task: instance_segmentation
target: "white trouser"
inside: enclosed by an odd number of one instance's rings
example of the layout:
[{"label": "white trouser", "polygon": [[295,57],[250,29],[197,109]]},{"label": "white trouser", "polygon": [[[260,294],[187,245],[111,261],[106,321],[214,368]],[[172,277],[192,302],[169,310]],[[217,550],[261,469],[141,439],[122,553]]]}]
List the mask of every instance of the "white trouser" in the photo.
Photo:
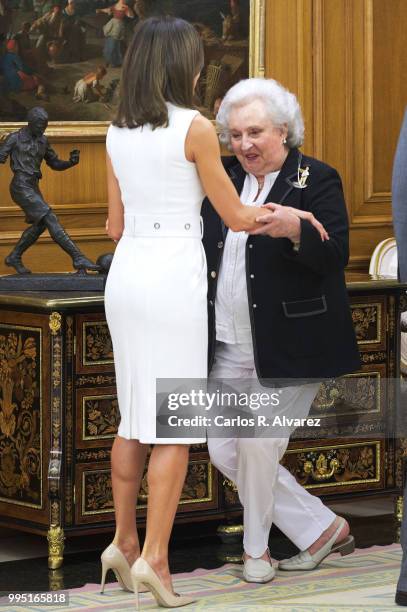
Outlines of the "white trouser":
[{"label": "white trouser", "polygon": [[[273,522],[300,550],[306,550],[335,519],[335,514],[321,502],[319,498],[308,493],[306,489],[300,485],[287,469],[279,464],[289,442],[289,438],[208,438],[208,447],[212,463],[228,478],[236,484],[240,500],[244,509],[244,549],[251,557],[260,557],[267,549],[270,529]],[[228,378],[249,378],[256,377],[252,345],[246,344],[228,344],[217,342],[215,361],[210,376],[217,379]],[[292,397],[292,401],[301,403],[301,416],[304,416],[304,402],[308,411],[319,387],[317,383],[298,387]]]}]

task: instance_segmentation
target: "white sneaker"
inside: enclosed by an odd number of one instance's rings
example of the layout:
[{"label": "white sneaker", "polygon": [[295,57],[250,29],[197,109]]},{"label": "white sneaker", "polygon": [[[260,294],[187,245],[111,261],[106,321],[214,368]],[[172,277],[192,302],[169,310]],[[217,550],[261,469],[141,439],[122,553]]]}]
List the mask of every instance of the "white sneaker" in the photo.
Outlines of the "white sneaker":
[{"label": "white sneaker", "polygon": [[244,561],[243,577],[246,582],[263,583],[269,582],[273,579],[275,575],[275,571],[272,565],[271,560],[267,561],[263,559],[259,558],[249,558]]}]

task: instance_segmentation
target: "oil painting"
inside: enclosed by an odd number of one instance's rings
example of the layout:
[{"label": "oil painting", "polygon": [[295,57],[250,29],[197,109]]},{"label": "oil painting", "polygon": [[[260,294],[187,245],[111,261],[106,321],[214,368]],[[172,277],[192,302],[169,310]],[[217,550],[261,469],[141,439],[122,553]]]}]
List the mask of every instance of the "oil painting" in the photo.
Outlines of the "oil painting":
[{"label": "oil painting", "polygon": [[194,25],[202,39],[205,51],[205,66],[198,85],[199,108],[206,116],[213,118],[222,97],[232,84],[249,75],[250,19],[254,0],[118,0],[114,3],[110,0],[0,0],[0,123],[24,121],[28,109],[39,104],[47,110],[51,122],[110,122],[117,103],[122,64],[127,47],[138,22],[152,15],[172,15],[186,19]]}]

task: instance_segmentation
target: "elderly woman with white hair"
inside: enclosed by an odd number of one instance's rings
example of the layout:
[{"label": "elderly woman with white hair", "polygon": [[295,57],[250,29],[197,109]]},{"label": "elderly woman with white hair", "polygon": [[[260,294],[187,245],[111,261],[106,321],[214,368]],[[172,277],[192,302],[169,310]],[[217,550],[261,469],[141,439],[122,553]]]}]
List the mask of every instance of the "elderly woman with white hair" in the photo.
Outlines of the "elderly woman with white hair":
[{"label": "elderly woman with white hair", "polygon": [[[299,149],[303,142],[304,126],[300,108],[295,96],[274,80],[248,79],[233,86],[222,102],[217,117],[221,138],[235,156],[224,158],[224,165],[243,203],[259,207],[266,203],[271,212],[261,219],[262,227],[250,233],[228,230],[208,200],[203,204],[204,242],[208,262],[209,364],[212,377],[217,379],[257,377],[264,387],[280,379],[292,380],[292,415],[297,410],[307,413],[319,388],[319,381],[352,372],[361,366],[350,312],[343,270],[348,262],[348,221],[341,181],[337,171],[323,162],[305,155]],[[269,532],[273,522],[294,542],[301,552],[293,558],[280,562],[279,568],[285,570],[313,570],[330,553],[350,554],[354,549],[354,539],[349,533],[349,525],[298,484],[290,472],[278,464],[288,445],[288,436],[259,438],[208,438],[209,450],[213,464],[236,484],[244,512],[244,578],[252,582],[267,582],[274,577],[268,546]],[[311,218],[306,218],[305,212],[311,213],[325,228],[330,238],[323,241]],[[314,381],[305,385],[299,381]]]}]

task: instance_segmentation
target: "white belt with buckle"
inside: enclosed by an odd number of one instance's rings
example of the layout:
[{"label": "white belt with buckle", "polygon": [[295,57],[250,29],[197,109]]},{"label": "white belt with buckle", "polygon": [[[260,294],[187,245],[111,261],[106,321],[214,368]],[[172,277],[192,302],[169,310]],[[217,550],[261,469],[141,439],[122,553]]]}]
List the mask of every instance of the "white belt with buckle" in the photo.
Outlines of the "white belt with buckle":
[{"label": "white belt with buckle", "polygon": [[203,227],[202,218],[186,214],[165,214],[159,213],[155,215],[151,214],[146,215],[140,214],[133,215],[129,214],[124,214],[124,227],[123,236],[128,236],[137,237],[141,236],[146,237],[163,237],[202,238],[203,232]]}]

